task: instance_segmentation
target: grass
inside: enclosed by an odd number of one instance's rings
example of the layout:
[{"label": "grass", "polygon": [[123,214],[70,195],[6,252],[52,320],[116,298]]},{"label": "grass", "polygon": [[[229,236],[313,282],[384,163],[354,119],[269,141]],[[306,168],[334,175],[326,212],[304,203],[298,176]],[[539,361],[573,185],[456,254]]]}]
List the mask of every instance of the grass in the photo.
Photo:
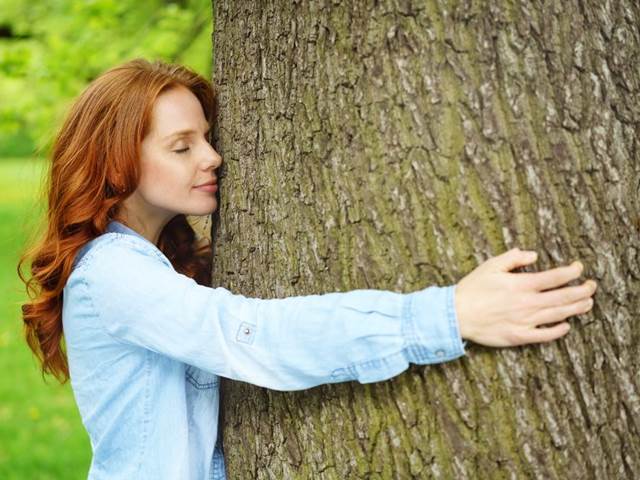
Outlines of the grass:
[{"label": "grass", "polygon": [[91,457],[89,440],[80,418],[69,383],[62,385],[49,376],[44,383],[37,364],[23,337],[20,306],[27,299],[23,284],[18,277],[16,269],[20,253],[43,211],[43,206],[38,197],[43,162],[35,159],[15,158],[2,158],[0,162],[0,289],[3,293],[0,299],[0,365],[2,372],[0,379],[0,478],[6,480],[86,479]]}]

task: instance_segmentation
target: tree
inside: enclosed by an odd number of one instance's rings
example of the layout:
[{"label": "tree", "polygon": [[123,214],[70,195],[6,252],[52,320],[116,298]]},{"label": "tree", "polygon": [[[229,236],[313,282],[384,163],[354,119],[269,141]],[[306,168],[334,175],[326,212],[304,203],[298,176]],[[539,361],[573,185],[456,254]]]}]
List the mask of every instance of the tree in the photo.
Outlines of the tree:
[{"label": "tree", "polygon": [[632,478],[640,476],[639,260],[640,110],[640,8],[634,0],[545,2],[391,1],[236,2],[216,1],[214,80],[219,89],[219,117],[213,140],[224,158],[221,205],[214,222],[214,283],[250,296],[272,297],[372,288],[409,292],[431,285],[452,285],[485,259],[515,246],[538,251],[537,271],[580,259],[585,265],[583,276],[599,281],[593,310],[562,339],[550,344],[494,350],[468,344],[466,358],[433,367],[415,366],[389,381],[363,385],[355,382],[326,385],[301,392],[270,391],[239,382],[223,381],[223,434],[228,473],[234,478],[480,478]]}]

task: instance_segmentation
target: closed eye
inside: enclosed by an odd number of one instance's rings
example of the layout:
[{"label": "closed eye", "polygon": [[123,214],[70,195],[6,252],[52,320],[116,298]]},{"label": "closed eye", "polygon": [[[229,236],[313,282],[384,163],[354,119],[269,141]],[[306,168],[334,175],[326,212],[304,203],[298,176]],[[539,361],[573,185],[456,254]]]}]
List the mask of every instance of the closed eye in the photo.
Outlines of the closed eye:
[{"label": "closed eye", "polygon": [[174,153],[180,154],[184,153],[189,150],[189,147],[187,147],[182,149],[176,150],[174,150]]}]

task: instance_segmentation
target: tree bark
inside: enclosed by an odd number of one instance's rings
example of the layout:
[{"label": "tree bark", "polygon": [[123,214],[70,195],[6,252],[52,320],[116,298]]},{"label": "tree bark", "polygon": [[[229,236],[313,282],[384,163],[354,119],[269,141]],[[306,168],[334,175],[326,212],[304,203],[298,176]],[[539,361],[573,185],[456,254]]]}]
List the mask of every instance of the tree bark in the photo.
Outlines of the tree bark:
[{"label": "tree bark", "polygon": [[538,251],[537,271],[580,260],[585,264],[584,277],[599,281],[593,312],[572,320],[572,331],[558,342],[510,349],[491,349],[469,344],[465,358],[435,366],[415,366],[389,381],[363,385],[356,382],[325,385],[301,392],[276,392],[239,382],[223,381],[223,435],[228,476],[235,479],[308,479],[471,478],[610,479],[640,477],[640,376],[639,372],[640,194],[640,6],[635,0],[501,1],[240,1],[216,0],[214,80],[219,89],[219,114],[213,142],[224,157],[221,204],[214,221],[214,283],[242,294],[267,298],[368,288],[409,292],[431,285],[452,285],[487,258],[515,246]]}]

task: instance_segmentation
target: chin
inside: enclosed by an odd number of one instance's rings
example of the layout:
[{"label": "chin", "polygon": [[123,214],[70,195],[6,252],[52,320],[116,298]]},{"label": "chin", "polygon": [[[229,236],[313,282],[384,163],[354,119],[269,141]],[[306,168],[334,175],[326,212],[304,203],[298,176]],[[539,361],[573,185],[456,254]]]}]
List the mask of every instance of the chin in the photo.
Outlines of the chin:
[{"label": "chin", "polygon": [[210,206],[206,208],[193,209],[188,211],[187,215],[200,216],[208,215],[214,213],[217,209],[217,202],[214,202],[214,204],[212,207]]}]

